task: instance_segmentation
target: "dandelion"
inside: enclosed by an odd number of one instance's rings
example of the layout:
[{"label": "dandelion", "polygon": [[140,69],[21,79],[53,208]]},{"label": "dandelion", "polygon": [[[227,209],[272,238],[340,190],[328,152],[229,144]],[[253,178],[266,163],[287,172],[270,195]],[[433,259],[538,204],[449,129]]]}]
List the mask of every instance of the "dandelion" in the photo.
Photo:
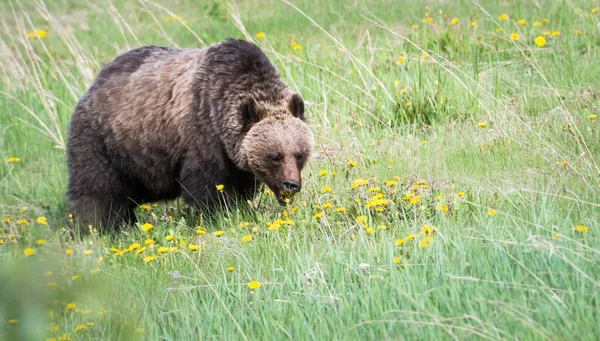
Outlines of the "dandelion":
[{"label": "dandelion", "polygon": [[558,239],[559,235],[558,233],[555,233],[553,236],[554,239]]},{"label": "dandelion", "polygon": [[170,234],[166,236],[165,239],[167,241],[172,241],[174,238],[174,236]]},{"label": "dandelion", "polygon": [[576,226],[572,228],[572,230],[581,233],[587,233],[589,229],[586,226],[582,225],[576,225]]},{"label": "dandelion", "polygon": [[152,208],[148,205],[140,205],[139,208],[144,211],[148,211]]},{"label": "dandelion", "polygon": [[201,229],[197,229],[196,232],[197,235],[200,236],[204,235],[206,232],[205,230]]},{"label": "dandelion", "polygon": [[458,197],[463,198],[465,196],[465,192],[460,191],[456,193]]},{"label": "dandelion", "polygon": [[243,236],[240,240],[242,241],[240,242],[246,243],[251,241],[252,239],[252,235],[247,235]]},{"label": "dandelion", "polygon": [[36,28],[34,32],[30,32],[26,34],[26,37],[30,39],[35,38],[46,38],[47,36],[47,32],[44,30],[38,29]]},{"label": "dandelion", "polygon": [[85,255],[90,255],[94,252],[91,250],[84,250],[83,253]]},{"label": "dandelion", "polygon": [[421,197],[419,196],[413,196],[413,197],[409,199],[409,203],[410,205],[414,205],[420,202],[421,201]]},{"label": "dandelion", "polygon": [[535,44],[540,47],[542,47],[546,44],[546,40],[543,36],[539,36],[535,38]]},{"label": "dandelion", "polygon": [[537,21],[535,22],[534,22],[533,26],[536,27],[540,27],[541,25],[541,23]]},{"label": "dandelion", "polygon": [[293,47],[292,45],[293,50],[301,50],[302,48],[303,47],[299,44],[295,43],[293,43]]},{"label": "dandelion", "polygon": [[229,272],[233,272],[235,269],[235,267],[231,266],[229,267],[228,267],[225,269]]},{"label": "dandelion", "polygon": [[43,216],[41,216],[36,219],[36,220],[38,224],[43,225],[47,225],[47,221],[45,217]]},{"label": "dandelion", "polygon": [[73,303],[68,303],[65,308],[66,311],[70,311],[75,309],[76,307],[77,306]]},{"label": "dandelion", "polygon": [[587,118],[591,120],[593,120],[597,118],[597,115],[593,114],[592,115],[588,115]]},{"label": "dandelion", "polygon": [[83,330],[87,328],[86,325],[82,325],[84,324],[77,326],[74,328],[74,332],[79,332],[77,331]]},{"label": "dandelion", "polygon": [[524,19],[520,19],[516,21],[517,24],[521,26],[526,26],[526,21]]},{"label": "dandelion", "polygon": [[38,245],[45,245],[46,243],[46,241],[44,240],[40,240],[42,239],[36,241],[37,246]]},{"label": "dandelion", "polygon": [[73,275],[71,278],[72,281],[75,281],[81,277],[78,275]]},{"label": "dandelion", "polygon": [[151,262],[155,260],[155,257],[151,256],[147,256],[143,258],[143,260],[146,264],[147,263]]},{"label": "dandelion", "polygon": [[154,244],[154,243],[153,239],[146,239],[144,242],[144,244],[149,246]]},{"label": "dandelion", "polygon": [[142,231],[146,232],[153,228],[153,225],[149,223],[146,223],[140,226],[140,227]]},{"label": "dandelion", "polygon": [[375,193],[380,191],[382,189],[379,187],[372,187],[368,189],[367,192],[368,193]]},{"label": "dandelion", "polygon": [[406,107],[411,107],[412,105],[412,103],[411,102],[407,102],[405,103]]},{"label": "dandelion", "polygon": [[11,319],[7,321],[11,324],[16,324],[18,323],[18,319]]},{"label": "dandelion", "polygon": [[201,248],[200,247],[199,245],[189,244],[188,247],[191,251],[197,251]]},{"label": "dandelion", "polygon": [[16,163],[20,162],[21,159],[17,157],[10,157],[7,159],[8,163]]},{"label": "dandelion", "polygon": [[70,249],[66,249],[65,252],[66,255],[71,255],[73,252],[74,251]]},{"label": "dandelion", "polygon": [[579,36],[583,35],[583,32],[580,30],[575,30],[573,31],[574,35],[579,35]]},{"label": "dandelion", "polygon": [[332,191],[331,187],[327,186],[326,186],[321,189],[321,193],[330,193]]},{"label": "dandelion", "polygon": [[337,209],[336,207],[336,211],[339,213],[342,213],[346,211],[346,208],[342,207],[338,207]]},{"label": "dandelion", "polygon": [[158,253],[160,254],[169,252],[169,248],[167,247],[159,247],[157,250]]},{"label": "dandelion", "polygon": [[141,254],[142,253],[146,250],[146,247],[143,247],[139,249],[134,253],[137,255]]},{"label": "dandelion", "polygon": [[216,237],[220,237],[224,235],[224,231],[221,230],[219,231],[214,232],[214,234],[212,234]]},{"label": "dandelion", "polygon": [[425,23],[430,23],[434,20],[431,18],[433,17],[427,16],[421,20]]},{"label": "dandelion", "polygon": [[25,256],[29,256],[35,254],[35,249],[31,248],[26,248],[24,251]]},{"label": "dandelion", "polygon": [[319,175],[320,176],[324,176],[328,174],[328,171],[323,169],[324,170],[320,170]]},{"label": "dandelion", "polygon": [[376,228],[379,230],[387,230],[387,226],[385,225],[380,225]]},{"label": "dandelion", "polygon": [[357,223],[363,223],[367,221],[367,216],[363,215],[356,217],[356,219],[355,219]]},{"label": "dandelion", "polygon": [[91,274],[95,274],[99,272],[100,270],[99,268],[96,268],[92,269],[88,272]]},{"label": "dandelion", "polygon": [[479,127],[483,127],[482,128],[487,126],[487,123],[485,122],[480,122],[477,124]]},{"label": "dandelion", "polygon": [[489,209],[488,212],[489,215],[494,216],[498,213],[497,212],[495,209]]},{"label": "dandelion", "polygon": [[549,31],[545,31],[544,30],[543,35],[548,36],[552,35],[551,34],[551,32]]},{"label": "dandelion", "polygon": [[420,241],[420,247],[423,248],[430,246],[431,242],[433,242],[433,238],[429,235],[427,235],[424,239]]},{"label": "dandelion", "polygon": [[551,35],[554,36],[559,36],[560,35],[560,31],[552,31]]},{"label": "dandelion", "polygon": [[477,25],[475,21],[471,22],[470,26],[472,27],[476,27],[476,25]]},{"label": "dandelion", "polygon": [[135,331],[137,333],[142,333],[146,330],[143,328],[136,328]]},{"label": "dandelion", "polygon": [[590,11],[594,14],[596,14],[600,11],[599,10],[598,8],[594,8]]},{"label": "dandelion", "polygon": [[354,189],[359,187],[364,186],[368,184],[368,180],[366,179],[356,178],[355,180],[354,178],[352,185],[351,183],[351,188]]},{"label": "dandelion", "polygon": [[455,19],[454,17],[450,23],[450,25],[456,25],[459,21],[459,19],[455,17]]},{"label": "dandelion", "polygon": [[260,282],[256,281],[252,281],[247,284],[249,289],[254,290],[259,288],[263,285]]},{"label": "dandelion", "polygon": [[420,233],[423,234],[429,234],[435,232],[435,228],[431,227],[427,225],[423,225],[425,226],[423,227]]},{"label": "dandelion", "polygon": [[400,257],[394,257],[393,259],[393,263],[396,264],[398,264],[400,261]]},{"label": "dandelion", "polygon": [[397,61],[398,64],[401,64],[405,62],[405,58],[403,57],[398,57],[396,61]]},{"label": "dandelion", "polygon": [[415,235],[413,234],[411,234],[406,237],[407,240],[411,240],[415,239]]},{"label": "dandelion", "polygon": [[515,33],[513,33],[510,35],[510,39],[513,41],[515,41],[519,39],[519,34]]},{"label": "dandelion", "polygon": [[548,18],[544,18],[543,17],[542,22],[547,23],[549,23],[550,20]]},{"label": "dandelion", "polygon": [[384,184],[389,187],[393,187],[397,185],[397,181],[387,180],[383,182],[385,183]]},{"label": "dandelion", "polygon": [[216,187],[217,191],[221,192],[224,188],[224,185],[222,184],[218,184],[220,185],[216,185]]},{"label": "dandelion", "polygon": [[498,18],[499,21],[504,21],[508,20],[509,17],[508,14],[504,13],[505,14],[501,14]]},{"label": "dandelion", "polygon": [[350,160],[347,161],[349,162],[347,162],[350,167],[354,167],[358,164],[354,161]]},{"label": "dandelion", "polygon": [[259,32],[255,34],[256,38],[261,39],[265,37],[265,34],[263,32]]}]

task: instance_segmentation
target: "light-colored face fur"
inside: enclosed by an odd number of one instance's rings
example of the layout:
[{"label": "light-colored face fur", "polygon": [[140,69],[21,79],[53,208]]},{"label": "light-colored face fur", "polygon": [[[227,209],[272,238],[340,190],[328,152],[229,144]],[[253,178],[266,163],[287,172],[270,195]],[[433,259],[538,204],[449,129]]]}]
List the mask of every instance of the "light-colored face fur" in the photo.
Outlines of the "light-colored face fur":
[{"label": "light-colored face fur", "polygon": [[[291,201],[294,194],[301,190],[301,172],[309,158],[314,144],[314,137],[307,124],[301,120],[288,114],[282,115],[268,116],[257,123],[249,130],[242,143],[242,151],[246,159],[249,170],[255,174],[259,180],[267,185],[275,194],[279,203],[284,206],[288,197]],[[289,191],[289,185],[286,189],[286,180],[288,184],[295,182],[298,186],[295,191]]]}]

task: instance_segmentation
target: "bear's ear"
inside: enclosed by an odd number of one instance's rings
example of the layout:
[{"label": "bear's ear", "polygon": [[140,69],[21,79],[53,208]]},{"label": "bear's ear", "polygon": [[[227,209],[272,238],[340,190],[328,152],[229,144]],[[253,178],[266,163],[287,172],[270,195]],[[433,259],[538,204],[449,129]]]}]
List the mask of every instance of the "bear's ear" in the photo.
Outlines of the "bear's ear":
[{"label": "bear's ear", "polygon": [[304,102],[301,96],[297,94],[295,94],[291,97],[290,106],[290,110],[293,116],[300,119],[304,121],[306,120],[304,115],[305,107]]},{"label": "bear's ear", "polygon": [[242,110],[242,116],[244,124],[248,126],[258,122],[260,119],[258,103],[256,101],[253,96],[249,96],[246,101],[242,104],[241,112]]}]

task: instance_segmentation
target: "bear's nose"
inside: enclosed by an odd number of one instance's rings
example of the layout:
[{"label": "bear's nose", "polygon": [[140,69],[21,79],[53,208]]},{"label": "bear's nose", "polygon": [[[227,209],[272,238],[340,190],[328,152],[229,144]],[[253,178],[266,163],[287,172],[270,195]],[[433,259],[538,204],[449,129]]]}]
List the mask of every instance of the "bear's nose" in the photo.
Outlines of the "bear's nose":
[{"label": "bear's nose", "polygon": [[282,186],[283,190],[287,192],[296,193],[300,191],[301,186],[299,182],[297,180],[293,179],[287,179],[283,181]]}]

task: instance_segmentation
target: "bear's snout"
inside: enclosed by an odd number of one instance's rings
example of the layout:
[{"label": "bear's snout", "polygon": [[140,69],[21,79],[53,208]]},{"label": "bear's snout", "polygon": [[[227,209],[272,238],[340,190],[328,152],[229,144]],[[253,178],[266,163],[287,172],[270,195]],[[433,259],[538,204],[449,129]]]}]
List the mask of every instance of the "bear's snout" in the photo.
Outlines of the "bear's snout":
[{"label": "bear's snout", "polygon": [[300,191],[301,189],[301,185],[298,180],[292,179],[291,178],[283,181],[282,185],[281,185],[283,190],[289,193],[296,193]]}]

